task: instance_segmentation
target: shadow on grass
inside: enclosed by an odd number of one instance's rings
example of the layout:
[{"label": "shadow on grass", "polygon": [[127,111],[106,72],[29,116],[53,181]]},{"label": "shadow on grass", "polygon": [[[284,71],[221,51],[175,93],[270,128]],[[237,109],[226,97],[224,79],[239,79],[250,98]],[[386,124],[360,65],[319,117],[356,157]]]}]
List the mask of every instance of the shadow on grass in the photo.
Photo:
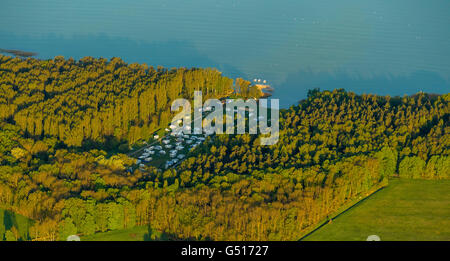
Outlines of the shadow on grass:
[{"label": "shadow on grass", "polygon": [[376,194],[380,191],[386,188],[386,186],[383,186],[372,193],[368,196],[357,202],[346,209],[335,216],[329,219],[327,215],[327,220],[325,221],[320,225],[305,235],[300,238],[299,241],[302,241],[320,229],[326,225],[330,223],[345,213],[346,213],[357,206],[358,206],[362,203]]},{"label": "shadow on grass", "polygon": [[146,241],[211,241],[211,239],[207,237],[205,238],[197,238],[193,237],[185,238],[181,238],[177,235],[172,233],[163,232],[159,232],[155,230],[153,230],[149,225],[148,227],[148,231],[144,235],[143,240]]}]

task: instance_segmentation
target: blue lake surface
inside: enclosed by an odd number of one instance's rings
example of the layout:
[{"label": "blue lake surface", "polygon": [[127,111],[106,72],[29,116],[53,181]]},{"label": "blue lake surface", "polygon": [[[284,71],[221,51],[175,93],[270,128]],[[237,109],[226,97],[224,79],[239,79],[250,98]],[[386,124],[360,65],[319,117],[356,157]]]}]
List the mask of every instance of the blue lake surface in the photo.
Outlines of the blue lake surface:
[{"label": "blue lake surface", "polygon": [[396,95],[412,94],[421,91],[436,93],[448,93],[450,89],[450,0],[444,0],[280,0],[275,1],[257,0],[129,0],[125,1],[107,0],[2,0],[0,4],[0,48],[38,52],[38,58],[46,59],[59,55],[78,59],[85,56],[102,57],[120,57],[128,63],[136,62],[169,67],[215,67],[229,77],[258,78],[265,79],[275,88],[274,97],[280,99],[280,104],[284,107],[294,104],[306,96],[307,90],[313,88],[329,89],[342,88],[360,93],[368,93]]}]

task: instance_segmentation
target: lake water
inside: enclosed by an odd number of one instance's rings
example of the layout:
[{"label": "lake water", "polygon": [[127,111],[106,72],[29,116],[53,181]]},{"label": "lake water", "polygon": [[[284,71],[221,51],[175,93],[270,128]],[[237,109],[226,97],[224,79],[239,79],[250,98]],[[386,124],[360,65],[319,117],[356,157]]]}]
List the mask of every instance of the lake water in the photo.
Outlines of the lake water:
[{"label": "lake water", "polygon": [[126,0],[104,0],[100,1],[86,0],[2,0],[0,4],[0,48],[38,52],[38,58],[50,58],[57,55],[79,59],[84,56],[105,57],[120,57],[130,63],[135,62],[172,67],[215,67],[229,77],[258,78],[265,79],[275,88],[274,97],[279,98],[282,106],[286,107],[305,97],[308,89],[319,87],[325,89],[343,88],[357,92],[396,95],[411,94],[420,91],[436,93],[448,93],[450,89],[450,0],[444,0],[279,0],[275,1],[255,0]]}]

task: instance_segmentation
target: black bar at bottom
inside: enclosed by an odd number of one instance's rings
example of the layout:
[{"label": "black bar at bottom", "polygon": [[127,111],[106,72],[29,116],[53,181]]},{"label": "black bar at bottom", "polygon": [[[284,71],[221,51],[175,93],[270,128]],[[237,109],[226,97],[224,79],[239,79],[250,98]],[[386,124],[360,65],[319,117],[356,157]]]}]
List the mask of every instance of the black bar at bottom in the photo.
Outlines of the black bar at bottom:
[{"label": "black bar at bottom", "polygon": [[219,260],[240,258],[262,260],[289,257],[298,257],[298,260],[307,260],[306,256],[325,257],[353,257],[359,260],[378,258],[385,259],[387,254],[391,258],[396,256],[403,257],[429,253],[438,254],[442,251],[446,257],[450,248],[450,242],[390,242],[386,241],[372,242],[246,242],[218,242],[204,241],[200,242],[180,241],[126,242],[85,242],[0,242],[0,253],[10,252],[15,256],[25,255],[59,258],[57,259],[72,258],[83,260],[97,256],[103,260],[109,257],[120,258],[128,261],[134,256],[142,256],[144,261],[157,257],[163,261],[167,258],[175,258],[174,260],[194,259],[199,260]]}]

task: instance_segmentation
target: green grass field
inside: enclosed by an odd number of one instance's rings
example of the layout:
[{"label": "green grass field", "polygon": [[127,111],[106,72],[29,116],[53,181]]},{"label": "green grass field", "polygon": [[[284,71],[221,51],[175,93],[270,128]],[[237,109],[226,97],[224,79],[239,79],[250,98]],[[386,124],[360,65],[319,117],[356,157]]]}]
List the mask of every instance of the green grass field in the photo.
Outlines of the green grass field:
[{"label": "green grass field", "polygon": [[9,230],[15,229],[18,233],[19,238],[14,239],[16,240],[28,240],[29,238],[28,234],[29,228],[33,223],[31,220],[21,215],[16,214],[10,211],[0,209],[0,241],[7,239],[5,233]]},{"label": "green grass field", "polygon": [[117,230],[99,233],[91,235],[81,237],[81,241],[144,241],[165,240],[170,240],[170,235],[163,234],[158,232],[149,230],[149,226],[138,226],[133,228],[127,229]]},{"label": "green grass field", "polygon": [[359,204],[340,215],[335,219],[312,233],[302,240],[313,241],[334,240],[353,241],[366,240],[369,235],[378,235],[383,241],[396,240],[408,241],[419,240],[429,241],[440,240],[450,240],[450,180],[439,180],[435,181],[423,180],[397,180],[391,180],[387,187],[371,196]]},{"label": "green grass field", "polygon": [[139,226],[133,228],[106,232],[93,234],[94,235],[82,236],[80,241],[141,241],[148,240],[148,226]]}]

